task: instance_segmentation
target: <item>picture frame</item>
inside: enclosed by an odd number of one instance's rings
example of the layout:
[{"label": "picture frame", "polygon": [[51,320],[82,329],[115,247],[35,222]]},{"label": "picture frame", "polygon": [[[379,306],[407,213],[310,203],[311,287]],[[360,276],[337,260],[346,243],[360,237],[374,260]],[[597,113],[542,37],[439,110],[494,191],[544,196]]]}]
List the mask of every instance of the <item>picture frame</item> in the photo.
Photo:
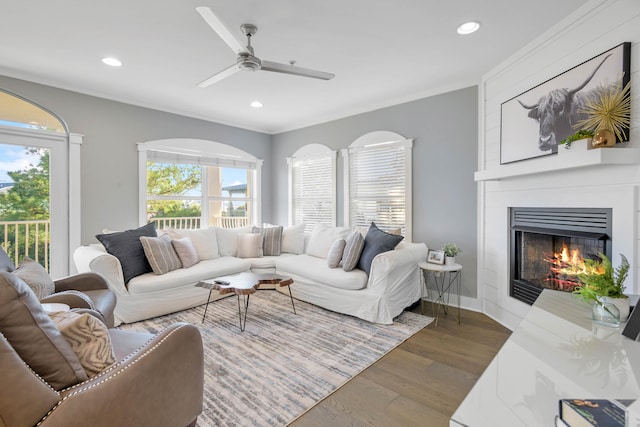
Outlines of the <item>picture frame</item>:
[{"label": "picture frame", "polygon": [[631,311],[631,312],[624,328],[621,334],[626,337],[636,341],[640,340],[640,309],[636,300],[636,303]]},{"label": "picture frame", "polygon": [[445,255],[444,251],[440,250],[429,250],[428,253],[427,258],[427,262],[430,263],[434,264],[443,265],[445,261]]},{"label": "picture frame", "polygon": [[[630,59],[631,43],[624,42],[520,94],[506,101],[501,104],[500,131],[500,165],[555,154],[558,150],[559,142],[579,130],[575,125],[589,116],[584,110],[585,100],[620,82],[623,88],[630,80]],[[628,127],[625,132],[628,141],[629,131]]]}]

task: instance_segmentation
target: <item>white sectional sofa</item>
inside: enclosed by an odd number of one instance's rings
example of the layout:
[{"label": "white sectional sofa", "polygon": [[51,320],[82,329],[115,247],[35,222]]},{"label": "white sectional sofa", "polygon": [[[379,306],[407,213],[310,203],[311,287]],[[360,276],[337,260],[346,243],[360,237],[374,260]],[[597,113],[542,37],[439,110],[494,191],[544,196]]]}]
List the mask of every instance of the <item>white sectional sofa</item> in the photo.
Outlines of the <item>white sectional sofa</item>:
[{"label": "white sectional sofa", "polygon": [[378,254],[373,259],[369,274],[357,268],[346,272],[342,267],[330,268],[326,259],[331,241],[346,238],[357,230],[337,227],[321,227],[306,235],[302,226],[283,227],[279,255],[247,257],[246,249],[238,248],[238,239],[252,231],[251,227],[230,230],[212,227],[204,230],[174,230],[171,237],[190,235],[201,261],[187,268],[180,268],[161,274],[150,272],[133,277],[126,284],[120,260],[108,252],[102,244],[92,244],[79,247],[74,251],[74,261],[79,272],[93,271],[102,275],[118,298],[115,313],[116,324],[129,323],[205,304],[209,291],[194,285],[202,280],[248,271],[263,273],[276,273],[292,277],[295,281],[290,290],[295,298],[335,311],[378,323],[389,324],[407,307],[419,300],[421,293],[421,281],[418,263],[426,259],[427,249],[426,244],[401,242],[392,250]]}]

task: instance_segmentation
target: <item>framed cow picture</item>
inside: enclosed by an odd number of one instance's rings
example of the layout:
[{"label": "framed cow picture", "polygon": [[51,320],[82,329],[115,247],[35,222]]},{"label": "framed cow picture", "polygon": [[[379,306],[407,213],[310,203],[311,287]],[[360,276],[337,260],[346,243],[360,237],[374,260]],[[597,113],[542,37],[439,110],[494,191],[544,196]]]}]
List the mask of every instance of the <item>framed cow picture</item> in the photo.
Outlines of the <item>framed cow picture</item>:
[{"label": "framed cow picture", "polygon": [[[504,164],[557,153],[559,142],[576,132],[580,127],[579,123],[589,118],[589,109],[584,107],[592,100],[615,87],[623,88],[630,80],[630,59],[631,43],[625,42],[564,72],[557,76],[501,104],[500,164]],[[628,126],[624,134],[628,140],[629,131]]]}]

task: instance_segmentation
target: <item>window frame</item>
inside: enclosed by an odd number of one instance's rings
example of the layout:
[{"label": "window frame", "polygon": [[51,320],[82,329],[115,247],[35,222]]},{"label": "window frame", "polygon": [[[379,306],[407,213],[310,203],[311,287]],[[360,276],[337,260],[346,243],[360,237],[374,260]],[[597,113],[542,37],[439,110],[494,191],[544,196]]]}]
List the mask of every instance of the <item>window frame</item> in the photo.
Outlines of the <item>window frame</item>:
[{"label": "window frame", "polygon": [[386,131],[376,131],[364,135],[355,140],[347,149],[342,149],[341,154],[343,158],[343,168],[344,172],[343,193],[344,223],[349,226],[356,226],[351,221],[351,215],[353,208],[351,195],[352,191],[351,186],[351,156],[359,150],[374,150],[378,148],[382,149],[391,145],[405,147],[405,153],[404,165],[405,181],[404,197],[405,201],[404,235],[405,241],[410,242],[412,237],[412,157],[413,139],[408,139],[401,135],[394,132]]},{"label": "window frame", "polygon": [[[214,141],[182,138],[143,142],[138,144],[139,184],[139,222],[141,226],[147,224],[147,161],[169,162],[233,168],[246,168],[254,171],[251,186],[254,190],[250,197],[237,200],[247,200],[251,205],[249,222],[253,224],[261,224],[261,171],[263,160],[232,146]],[[207,170],[203,168],[201,195],[199,197],[193,196],[180,196],[181,200],[190,199],[201,201],[201,228],[209,227],[209,201],[227,199],[223,197],[207,196]],[[149,155],[148,152],[160,153],[160,157],[156,159],[153,155]],[[169,199],[175,196],[167,196],[162,199]]]},{"label": "window frame", "polygon": [[[330,226],[336,226],[337,222],[337,184],[336,180],[337,160],[337,152],[322,144],[312,143],[304,146],[297,150],[291,157],[287,157],[288,171],[288,221],[289,225],[297,225],[295,215],[296,204],[295,187],[295,174],[296,160],[308,161],[325,159],[326,158],[330,159],[331,165],[330,177],[328,176],[331,195],[331,211]],[[316,223],[308,223],[303,221],[306,230],[310,231]]]}]

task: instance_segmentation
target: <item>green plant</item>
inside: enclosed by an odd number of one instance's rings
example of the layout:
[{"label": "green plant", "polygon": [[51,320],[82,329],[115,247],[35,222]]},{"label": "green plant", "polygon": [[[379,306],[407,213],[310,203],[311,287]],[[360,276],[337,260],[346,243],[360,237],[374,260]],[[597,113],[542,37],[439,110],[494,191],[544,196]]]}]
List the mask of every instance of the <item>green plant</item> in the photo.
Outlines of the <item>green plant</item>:
[{"label": "green plant", "polygon": [[592,301],[598,304],[602,305],[601,297],[624,298],[628,298],[624,293],[625,288],[624,283],[628,275],[630,269],[630,265],[626,257],[620,253],[622,262],[618,267],[614,269],[612,263],[606,255],[599,253],[599,260],[584,259],[584,269],[577,276],[581,283],[573,292],[587,302]]},{"label": "green plant", "polygon": [[575,141],[587,138],[591,138],[595,135],[594,134],[591,130],[580,130],[575,133],[560,141],[559,144],[564,144],[566,149],[570,148],[572,142]]},{"label": "green plant", "polygon": [[451,243],[447,243],[442,249],[447,257],[454,257],[458,254],[462,252],[462,249],[458,248],[455,244]]}]

